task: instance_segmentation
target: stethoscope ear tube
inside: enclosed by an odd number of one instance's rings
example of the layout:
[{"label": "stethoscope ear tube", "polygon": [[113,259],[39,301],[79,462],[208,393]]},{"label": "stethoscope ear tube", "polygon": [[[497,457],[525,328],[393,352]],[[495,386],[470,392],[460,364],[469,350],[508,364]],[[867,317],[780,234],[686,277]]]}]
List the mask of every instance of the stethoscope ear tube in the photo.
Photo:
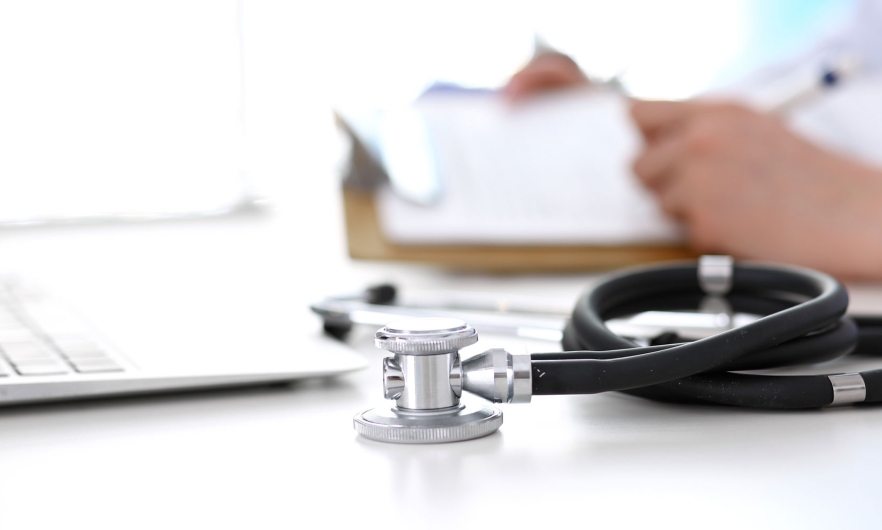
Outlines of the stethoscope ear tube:
[{"label": "stethoscope ear tube", "polygon": [[[788,307],[744,326],[693,342],[643,347],[610,331],[604,321],[621,311],[645,303],[649,308],[659,300],[686,294],[702,295],[697,264],[690,263],[650,267],[616,273],[601,280],[579,299],[563,336],[564,353],[533,354],[533,395],[589,393],[623,391],[648,398],[681,402],[703,402],[763,408],[817,408],[833,403],[882,400],[882,370],[867,372],[851,378],[840,378],[824,375],[802,376],[775,376],[732,373],[726,370],[748,370],[803,363],[814,363],[850,354],[858,343],[858,328],[852,319],[844,316],[848,305],[848,296],[844,287],[832,277],[816,271],[793,267],[758,264],[738,264],[732,268],[731,293],[733,299],[738,297],[773,300]],[[862,390],[853,388],[861,376],[866,387]],[[881,334],[871,340],[882,340]]]}]

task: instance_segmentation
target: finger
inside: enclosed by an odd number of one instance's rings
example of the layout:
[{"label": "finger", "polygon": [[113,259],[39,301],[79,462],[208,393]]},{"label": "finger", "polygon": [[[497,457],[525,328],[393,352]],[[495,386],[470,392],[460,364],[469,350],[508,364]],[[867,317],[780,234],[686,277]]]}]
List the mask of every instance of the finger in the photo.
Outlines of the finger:
[{"label": "finger", "polygon": [[692,195],[690,187],[684,179],[671,179],[664,185],[658,187],[653,190],[656,195],[659,205],[663,212],[670,217],[682,221],[688,221]]},{"label": "finger", "polygon": [[650,139],[662,133],[679,128],[693,115],[698,104],[693,102],[657,101],[635,100],[631,104],[630,113],[636,124],[646,138]]},{"label": "finger", "polygon": [[523,72],[513,77],[503,91],[509,98],[516,99],[526,97],[550,90],[568,87],[575,86],[584,82],[583,78],[568,72],[544,68],[527,72]]},{"label": "finger", "polygon": [[504,90],[505,95],[512,99],[519,99],[552,89],[566,86],[566,78],[558,73],[545,71],[541,72],[532,71],[528,73],[523,73],[512,78]]},{"label": "finger", "polygon": [[714,181],[711,177],[715,174],[714,166],[701,163],[690,163],[679,168],[672,178],[667,179],[663,185],[653,190],[657,197],[661,208],[668,215],[683,221],[692,228],[696,228],[701,220],[719,214],[720,203],[714,199]]},{"label": "finger", "polygon": [[633,164],[633,170],[635,174],[647,187],[655,189],[664,185],[669,180],[674,177],[678,163],[683,159],[686,151],[682,136],[676,135],[665,137],[656,142],[648,144],[644,150],[635,160]]},{"label": "finger", "polygon": [[513,99],[521,98],[545,91],[554,89],[587,84],[587,78],[569,58],[562,56],[550,56],[544,59],[538,59],[513,76],[503,90],[504,94]]}]

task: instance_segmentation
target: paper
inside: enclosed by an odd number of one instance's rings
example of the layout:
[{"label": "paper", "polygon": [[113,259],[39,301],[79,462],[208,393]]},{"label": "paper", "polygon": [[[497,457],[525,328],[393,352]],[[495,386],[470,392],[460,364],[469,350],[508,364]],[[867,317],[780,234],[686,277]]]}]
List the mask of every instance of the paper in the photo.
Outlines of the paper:
[{"label": "paper", "polygon": [[[378,195],[379,219],[384,235],[394,242],[408,244],[581,244],[604,245],[671,243],[683,239],[677,225],[662,214],[654,200],[631,173],[630,167],[640,139],[629,118],[623,97],[600,91],[581,90],[537,98],[521,104],[512,104],[493,94],[448,93],[425,97],[408,110],[422,116],[424,131],[414,131],[414,137],[427,136],[428,150],[398,148],[380,143],[386,168],[423,168],[416,182],[426,182],[425,168],[429,159],[438,182],[438,197],[433,205],[421,205],[386,187]],[[413,123],[398,116],[393,119],[399,123]],[[393,183],[408,175],[393,175]],[[394,137],[407,136],[400,131]]]}]

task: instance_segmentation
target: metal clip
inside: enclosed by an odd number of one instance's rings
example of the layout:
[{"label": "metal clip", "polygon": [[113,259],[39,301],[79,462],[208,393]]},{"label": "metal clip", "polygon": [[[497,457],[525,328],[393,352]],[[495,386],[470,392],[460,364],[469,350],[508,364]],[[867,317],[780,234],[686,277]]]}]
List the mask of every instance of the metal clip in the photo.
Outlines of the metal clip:
[{"label": "metal clip", "polygon": [[719,255],[705,255],[700,257],[698,265],[698,281],[701,288],[706,294],[724,296],[731,290],[733,273],[734,261],[731,256]]},{"label": "metal clip", "polygon": [[838,374],[828,375],[833,391],[833,401],[827,406],[833,406],[863,402],[866,398],[866,385],[860,373],[846,373]]}]

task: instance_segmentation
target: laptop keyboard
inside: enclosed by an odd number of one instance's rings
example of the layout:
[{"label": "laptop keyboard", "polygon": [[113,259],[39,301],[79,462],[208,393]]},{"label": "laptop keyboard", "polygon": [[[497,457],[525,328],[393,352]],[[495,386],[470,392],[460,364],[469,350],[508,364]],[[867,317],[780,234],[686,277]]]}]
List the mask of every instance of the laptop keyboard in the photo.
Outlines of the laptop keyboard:
[{"label": "laptop keyboard", "polygon": [[68,375],[122,372],[125,368],[108,353],[78,320],[62,306],[38,292],[31,292],[14,283],[0,279],[0,378]]}]

